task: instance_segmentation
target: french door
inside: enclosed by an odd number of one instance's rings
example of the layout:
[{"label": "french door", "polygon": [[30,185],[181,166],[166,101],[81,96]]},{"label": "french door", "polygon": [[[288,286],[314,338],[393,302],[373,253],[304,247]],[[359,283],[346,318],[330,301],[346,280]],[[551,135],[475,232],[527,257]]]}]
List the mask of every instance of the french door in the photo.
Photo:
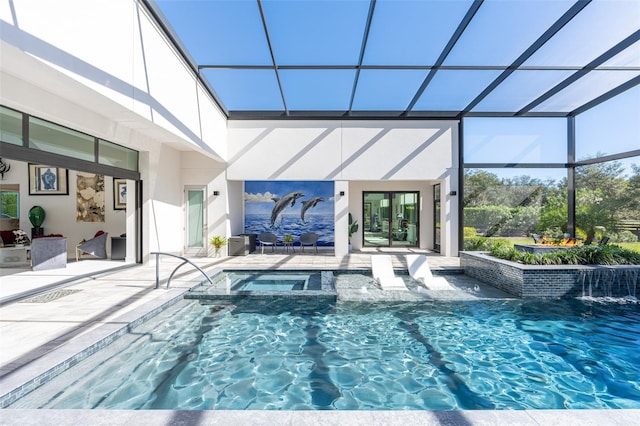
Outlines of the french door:
[{"label": "french door", "polygon": [[419,191],[411,192],[363,192],[363,247],[419,247]]},{"label": "french door", "polygon": [[207,252],[206,229],[207,231],[206,214],[206,186],[199,187],[187,186],[185,189],[185,211],[186,215],[185,220],[185,255],[198,256],[206,256]]}]

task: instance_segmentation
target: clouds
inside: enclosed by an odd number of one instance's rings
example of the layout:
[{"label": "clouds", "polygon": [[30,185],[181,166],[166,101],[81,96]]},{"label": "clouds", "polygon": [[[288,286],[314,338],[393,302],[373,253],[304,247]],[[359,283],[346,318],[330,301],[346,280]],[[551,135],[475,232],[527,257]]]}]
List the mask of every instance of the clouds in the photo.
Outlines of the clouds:
[{"label": "clouds", "polygon": [[244,192],[244,200],[247,202],[273,202],[273,198],[279,196],[270,192],[268,190],[267,192],[261,193],[254,193],[256,194]]}]

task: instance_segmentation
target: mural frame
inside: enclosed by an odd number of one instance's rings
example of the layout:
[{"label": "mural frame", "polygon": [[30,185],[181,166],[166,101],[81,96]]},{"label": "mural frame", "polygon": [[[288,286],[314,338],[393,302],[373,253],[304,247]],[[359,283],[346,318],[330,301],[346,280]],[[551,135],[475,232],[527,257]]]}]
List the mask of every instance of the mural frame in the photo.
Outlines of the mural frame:
[{"label": "mural frame", "polygon": [[28,163],[29,195],[69,195],[68,180],[68,169],[40,164]]}]

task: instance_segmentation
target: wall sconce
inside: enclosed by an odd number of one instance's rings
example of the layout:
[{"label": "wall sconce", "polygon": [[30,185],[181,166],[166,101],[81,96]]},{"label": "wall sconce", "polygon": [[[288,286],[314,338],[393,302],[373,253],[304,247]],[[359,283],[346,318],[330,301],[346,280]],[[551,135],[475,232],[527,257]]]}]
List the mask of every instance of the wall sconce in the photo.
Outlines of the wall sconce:
[{"label": "wall sconce", "polygon": [[344,191],[340,191],[339,195],[342,196],[346,195],[345,194],[345,192]]},{"label": "wall sconce", "polygon": [[218,191],[213,191],[213,196],[219,196],[220,194],[220,192]]},{"label": "wall sconce", "polygon": [[456,196],[457,194],[457,192],[455,191],[450,191],[449,195],[452,196]]}]

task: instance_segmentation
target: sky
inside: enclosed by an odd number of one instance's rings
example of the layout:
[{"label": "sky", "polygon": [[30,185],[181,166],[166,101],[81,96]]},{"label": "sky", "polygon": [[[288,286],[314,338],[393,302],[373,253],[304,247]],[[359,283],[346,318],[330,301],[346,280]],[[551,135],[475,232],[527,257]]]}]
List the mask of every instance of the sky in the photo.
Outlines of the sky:
[{"label": "sky", "polygon": [[[485,0],[447,56],[438,58],[472,4],[472,0],[376,1],[365,50],[361,51],[371,1],[365,0],[262,0],[261,5],[269,35],[267,39],[257,0],[156,0],[160,8],[197,64],[218,67],[201,71],[229,110],[283,110],[311,110],[405,110],[431,70],[427,69],[441,60],[446,69],[438,70],[415,103],[415,110],[452,111],[466,107],[492,82],[576,2],[572,0]],[[537,112],[557,111],[566,113],[640,74],[640,0],[593,0],[522,63],[525,69],[516,70],[473,108],[474,112],[516,112],[627,38],[632,41],[593,70],[532,108]],[[567,122],[565,118],[466,118],[464,123],[465,163],[567,163]],[[640,88],[639,84],[618,96],[576,116],[576,159],[640,150]],[[567,173],[558,169],[525,170],[535,177],[548,178]],[[513,176],[525,169],[495,169],[498,175]],[[308,66],[340,66],[335,69],[302,69]],[[623,164],[640,164],[638,157],[624,160]],[[358,73],[353,67],[361,61],[365,67]],[[271,68],[275,62],[280,68],[278,75]],[[357,76],[357,90],[351,93]]]},{"label": "sky", "polygon": [[[155,0],[197,64],[219,67],[201,70],[228,110],[283,110],[285,101],[288,110],[370,110],[403,110],[408,107],[442,52],[472,4],[472,0],[430,0],[418,1],[380,0],[376,2],[365,50],[361,52],[371,2],[367,0],[262,0],[261,4],[269,36],[267,40],[257,0]],[[448,68],[437,71],[415,104],[414,110],[453,111],[466,107],[473,100],[574,4],[575,0],[485,0],[460,38],[441,63]],[[636,0],[594,0],[521,64],[530,68],[514,71],[500,85],[472,109],[478,112],[517,111],[637,31],[640,20],[640,2]],[[608,67],[590,73],[533,108],[538,112],[557,111],[568,112],[620,84],[640,75],[640,40],[601,65]],[[338,66],[338,69],[301,69],[306,66]],[[361,60],[364,67],[358,74],[354,68]],[[353,82],[358,81],[351,106]],[[280,68],[278,75],[271,68],[275,62]],[[624,72],[618,67],[635,67]],[[235,70],[234,66],[252,66]]]}]

